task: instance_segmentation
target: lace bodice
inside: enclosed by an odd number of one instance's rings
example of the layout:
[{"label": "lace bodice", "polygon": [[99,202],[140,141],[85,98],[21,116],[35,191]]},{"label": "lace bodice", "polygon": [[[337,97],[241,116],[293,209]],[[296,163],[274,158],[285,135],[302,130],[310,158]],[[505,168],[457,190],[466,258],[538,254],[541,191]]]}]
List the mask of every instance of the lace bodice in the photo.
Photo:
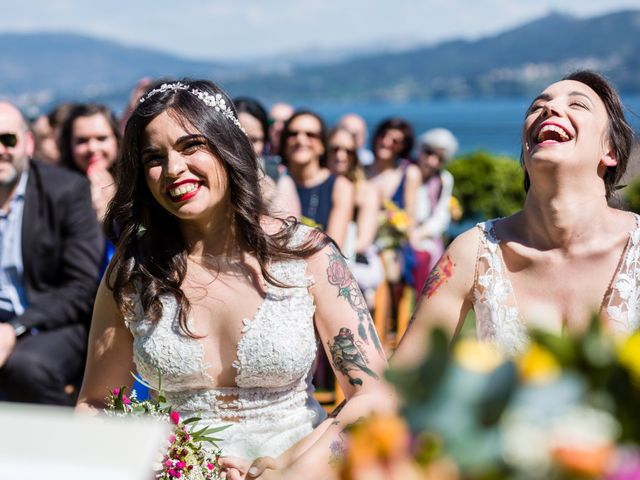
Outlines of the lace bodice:
[{"label": "lace bodice", "polygon": [[[157,383],[159,371],[168,402],[181,412],[201,416],[209,423],[234,424],[233,428],[222,431],[224,454],[251,458],[263,455],[277,455],[307,434],[322,418],[321,410],[311,395],[310,373],[315,357],[317,344],[313,320],[315,308],[309,288],[314,282],[306,273],[306,260],[289,260],[271,264],[268,271],[284,285],[295,286],[291,288],[268,285],[264,300],[252,318],[243,319],[242,336],[236,347],[237,358],[232,364],[236,371],[235,387],[216,387],[208,374],[203,343],[207,339],[194,339],[184,334],[178,326],[177,305],[173,297],[162,298],[163,313],[157,324],[143,317],[140,305],[136,303],[136,316],[127,323],[134,338],[133,349],[134,359],[140,375],[152,385]],[[307,227],[299,227],[293,238],[294,244],[302,243]]]},{"label": "lace bodice", "polygon": [[[495,236],[494,227],[495,220],[490,220],[477,225],[481,231],[476,270],[476,277],[473,293],[473,302],[476,319],[476,329],[478,338],[492,342],[511,355],[520,352],[526,347],[528,340],[526,325],[520,317],[512,285],[505,272],[505,268],[499,246],[500,240]],[[636,226],[629,235],[629,239],[618,269],[614,275],[607,301],[601,313],[607,318],[608,325],[616,332],[629,333],[640,328],[640,217],[636,215]]]}]

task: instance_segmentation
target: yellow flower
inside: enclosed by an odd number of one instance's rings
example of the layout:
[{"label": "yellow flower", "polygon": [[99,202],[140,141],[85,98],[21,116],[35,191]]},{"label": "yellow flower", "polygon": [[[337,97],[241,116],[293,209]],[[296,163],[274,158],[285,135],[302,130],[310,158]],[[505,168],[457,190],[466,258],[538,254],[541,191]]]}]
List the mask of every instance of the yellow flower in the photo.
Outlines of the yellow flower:
[{"label": "yellow flower", "polygon": [[560,372],[560,367],[554,356],[546,349],[537,344],[532,344],[526,353],[516,360],[516,363],[521,377],[524,381],[534,383],[542,383],[556,379]]},{"label": "yellow flower", "polygon": [[408,228],[409,224],[409,220],[408,216],[405,211],[402,210],[395,212],[391,215],[391,223],[398,231],[402,232],[406,232]]},{"label": "yellow flower", "polygon": [[459,201],[455,196],[451,196],[449,206],[450,213],[452,220],[457,221],[461,218],[463,214],[463,210],[461,205]]},{"label": "yellow flower", "polygon": [[486,342],[481,342],[475,339],[465,338],[456,343],[453,353],[454,360],[467,370],[477,373],[489,373],[503,363],[504,359],[503,355],[492,345]]},{"label": "yellow flower", "polygon": [[618,347],[617,352],[617,356],[620,363],[629,370],[636,384],[640,386],[640,332],[635,332],[624,340]]}]

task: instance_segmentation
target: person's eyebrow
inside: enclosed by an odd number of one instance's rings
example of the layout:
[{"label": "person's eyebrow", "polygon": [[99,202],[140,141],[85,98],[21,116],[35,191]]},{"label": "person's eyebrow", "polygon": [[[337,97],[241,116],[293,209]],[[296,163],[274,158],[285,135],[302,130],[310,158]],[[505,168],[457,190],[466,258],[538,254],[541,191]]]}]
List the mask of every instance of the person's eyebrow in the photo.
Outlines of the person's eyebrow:
[{"label": "person's eyebrow", "polygon": [[573,91],[569,93],[568,96],[578,96],[582,97],[586,99],[593,105],[593,102],[590,96],[582,92],[578,91]]}]

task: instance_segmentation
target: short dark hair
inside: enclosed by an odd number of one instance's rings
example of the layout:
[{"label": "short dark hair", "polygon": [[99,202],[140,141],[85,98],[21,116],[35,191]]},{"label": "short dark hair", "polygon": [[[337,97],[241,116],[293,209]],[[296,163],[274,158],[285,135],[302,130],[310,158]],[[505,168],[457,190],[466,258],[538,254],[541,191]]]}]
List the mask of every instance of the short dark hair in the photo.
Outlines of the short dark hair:
[{"label": "short dark hair", "polygon": [[[113,112],[107,106],[100,104],[88,103],[86,104],[76,104],[71,107],[63,123],[59,139],[59,148],[61,156],[61,164],[70,170],[80,171],[73,159],[72,137],[73,131],[73,127],[75,120],[81,117],[87,117],[95,115],[102,115],[107,121],[116,139],[116,142],[119,149],[121,142],[121,136],[118,121]],[[79,173],[85,174],[84,171]]]},{"label": "short dark hair", "polygon": [[[602,75],[590,70],[578,70],[565,76],[561,80],[573,80],[584,84],[591,88],[603,102],[608,116],[608,139],[611,147],[615,153],[617,162],[615,166],[607,167],[603,178],[607,201],[611,198],[619,187],[620,181],[626,171],[633,142],[633,131],[625,117],[623,104],[618,93],[611,83]],[[524,187],[527,192],[530,186],[530,179],[525,169]]]},{"label": "short dark hair", "polygon": [[372,150],[375,154],[375,146],[378,138],[385,134],[387,131],[392,129],[399,130],[403,133],[404,138],[402,151],[399,153],[399,157],[408,159],[414,146],[414,134],[413,129],[407,121],[399,117],[392,117],[382,121],[377,127],[372,138]]},{"label": "short dark hair", "polygon": [[268,152],[269,138],[268,133],[269,129],[268,124],[268,115],[262,104],[255,99],[248,97],[238,97],[233,100],[237,111],[239,113],[245,112],[258,120],[262,128],[264,140],[264,150]]},{"label": "short dark hair", "polygon": [[288,166],[288,159],[286,155],[286,144],[288,139],[291,135],[289,128],[292,122],[297,118],[304,116],[310,116],[316,119],[320,125],[320,140],[324,148],[324,152],[320,156],[319,162],[321,167],[326,167],[327,163],[326,157],[327,151],[327,129],[324,120],[316,113],[309,110],[303,109],[295,112],[284,124],[280,138],[280,152],[283,165]]}]

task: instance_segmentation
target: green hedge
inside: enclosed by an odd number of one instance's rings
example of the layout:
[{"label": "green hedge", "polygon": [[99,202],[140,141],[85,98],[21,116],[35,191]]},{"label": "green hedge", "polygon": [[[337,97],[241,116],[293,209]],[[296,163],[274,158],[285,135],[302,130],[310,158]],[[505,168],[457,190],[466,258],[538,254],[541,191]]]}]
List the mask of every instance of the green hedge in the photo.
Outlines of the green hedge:
[{"label": "green hedge", "polygon": [[636,213],[640,213],[640,176],[636,176],[629,183],[627,187],[622,190],[622,196],[624,200],[626,207],[630,210]]},{"label": "green hedge", "polygon": [[460,202],[464,211],[462,220],[476,220],[507,216],[522,208],[525,197],[523,185],[524,174],[519,162],[512,158],[503,156],[496,156],[484,151],[477,151],[457,158],[446,167],[455,178],[454,194]]}]

